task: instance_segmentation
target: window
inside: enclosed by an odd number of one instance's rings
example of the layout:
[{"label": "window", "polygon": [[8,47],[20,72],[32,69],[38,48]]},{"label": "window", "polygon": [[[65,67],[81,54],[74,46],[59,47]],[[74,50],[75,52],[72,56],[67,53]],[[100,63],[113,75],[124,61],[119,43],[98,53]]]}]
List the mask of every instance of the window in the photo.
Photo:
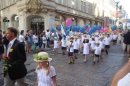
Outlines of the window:
[{"label": "window", "polygon": [[55,0],[57,4],[58,3],[64,5],[66,5],[66,0]]},{"label": "window", "polygon": [[89,14],[93,14],[92,6],[93,5],[89,3],[88,8],[88,12]]},{"label": "window", "polygon": [[84,3],[85,2],[81,1],[81,11],[84,11]]}]

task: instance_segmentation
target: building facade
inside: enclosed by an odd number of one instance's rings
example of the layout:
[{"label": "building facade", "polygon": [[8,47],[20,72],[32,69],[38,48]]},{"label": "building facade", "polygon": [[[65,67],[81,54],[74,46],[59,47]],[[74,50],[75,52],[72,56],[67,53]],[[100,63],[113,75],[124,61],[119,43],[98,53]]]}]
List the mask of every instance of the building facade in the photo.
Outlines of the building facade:
[{"label": "building facade", "polygon": [[104,7],[103,5],[104,13],[104,27],[109,26],[115,25],[116,17],[116,2],[113,0],[104,0]]},{"label": "building facade", "polygon": [[[97,24],[103,25],[104,19],[104,14],[102,6],[103,5],[103,1],[104,0],[0,0],[1,4],[1,12],[0,16],[1,20],[1,28],[2,30],[6,30],[7,27],[14,27],[18,29],[19,31],[21,30],[25,30],[25,31],[29,29],[37,30],[37,29],[41,31],[45,30],[48,28],[55,28],[62,23],[65,27],[65,22],[67,18],[71,18],[73,22],[72,26],[73,25],[77,25],[82,26],[86,24],[88,24],[90,28],[92,24],[93,25],[99,25]],[[102,3],[99,3],[97,4],[98,1],[101,1]]]}]

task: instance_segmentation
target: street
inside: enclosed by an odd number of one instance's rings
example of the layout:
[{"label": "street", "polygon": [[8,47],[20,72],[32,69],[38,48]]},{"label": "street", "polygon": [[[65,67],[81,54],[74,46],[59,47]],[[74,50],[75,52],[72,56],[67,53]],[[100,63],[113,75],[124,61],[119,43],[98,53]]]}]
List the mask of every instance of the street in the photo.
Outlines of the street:
[{"label": "street", "polygon": [[[59,49],[59,54],[55,55],[52,49],[53,48],[47,49],[47,51],[52,59],[53,59],[50,64],[55,67],[57,75],[57,80],[58,86],[110,86],[111,81],[115,73],[127,62],[128,58],[129,57],[123,57],[122,50],[122,45],[116,44],[117,45],[112,45],[109,51],[109,53],[107,56],[104,52],[103,57],[103,59],[99,61],[101,62],[95,64],[95,65],[91,62],[93,62],[93,56],[92,58],[90,54],[88,57],[88,61],[86,63],[82,62],[84,61],[84,57],[83,54],[78,55],[78,59],[76,59],[75,64],[68,64],[68,59],[67,55],[64,55],[64,57],[61,53],[61,49]],[[35,69],[37,65],[37,63],[33,61],[33,53],[29,53],[28,55],[27,53],[27,62],[25,63],[28,70],[27,81],[32,86],[34,86],[36,78]],[[0,62],[0,69],[1,67],[0,74],[0,86],[2,86],[3,83],[2,62]],[[51,47],[53,47],[52,45]]]}]

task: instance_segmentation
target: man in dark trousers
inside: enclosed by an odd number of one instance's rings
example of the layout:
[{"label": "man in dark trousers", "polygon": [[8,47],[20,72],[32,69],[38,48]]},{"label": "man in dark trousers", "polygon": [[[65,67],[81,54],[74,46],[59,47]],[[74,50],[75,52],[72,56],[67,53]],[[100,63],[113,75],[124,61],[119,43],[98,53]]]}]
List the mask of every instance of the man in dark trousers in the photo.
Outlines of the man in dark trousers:
[{"label": "man in dark trousers", "polygon": [[127,50],[128,57],[130,57],[130,29],[128,29],[128,32],[124,34],[123,39],[123,43],[124,41],[123,46],[123,47],[124,52],[126,48]]},{"label": "man in dark trousers", "polygon": [[[6,33],[6,37],[8,41],[9,39],[8,49],[7,47],[7,52],[6,56],[10,57],[9,62],[8,62],[11,66],[12,67],[7,67],[7,71],[5,72],[4,73],[4,86],[15,86],[15,81],[16,83],[16,80],[19,85],[20,86],[28,86],[27,82],[26,84],[25,81],[25,77],[27,73],[27,70],[24,64],[26,60],[26,55],[24,47],[24,45],[22,44],[16,39],[17,35],[17,30],[15,28],[11,27],[9,27],[8,29],[7,27]],[[3,56],[5,56],[4,54]]]}]

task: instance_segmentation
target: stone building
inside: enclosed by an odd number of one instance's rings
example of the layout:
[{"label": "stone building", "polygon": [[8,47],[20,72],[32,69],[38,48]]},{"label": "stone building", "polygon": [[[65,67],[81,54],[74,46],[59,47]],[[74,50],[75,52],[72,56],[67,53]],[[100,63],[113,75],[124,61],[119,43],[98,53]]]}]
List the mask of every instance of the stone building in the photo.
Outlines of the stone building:
[{"label": "stone building", "polygon": [[[86,24],[88,24],[90,28],[91,25],[99,25],[97,24],[103,25],[104,21],[104,12],[103,5],[104,0],[0,0],[1,10],[0,19],[1,17],[1,28],[2,30],[6,30],[7,27],[14,27],[18,29],[19,31],[21,30],[25,30],[25,31],[29,29],[37,30],[37,29],[42,31],[47,29],[48,28],[54,28],[58,26],[62,21],[62,25],[66,26],[65,25],[65,22],[67,18],[71,18],[73,22],[72,26],[73,25],[78,25],[82,26]],[[99,4],[96,3],[98,2]]]}]

